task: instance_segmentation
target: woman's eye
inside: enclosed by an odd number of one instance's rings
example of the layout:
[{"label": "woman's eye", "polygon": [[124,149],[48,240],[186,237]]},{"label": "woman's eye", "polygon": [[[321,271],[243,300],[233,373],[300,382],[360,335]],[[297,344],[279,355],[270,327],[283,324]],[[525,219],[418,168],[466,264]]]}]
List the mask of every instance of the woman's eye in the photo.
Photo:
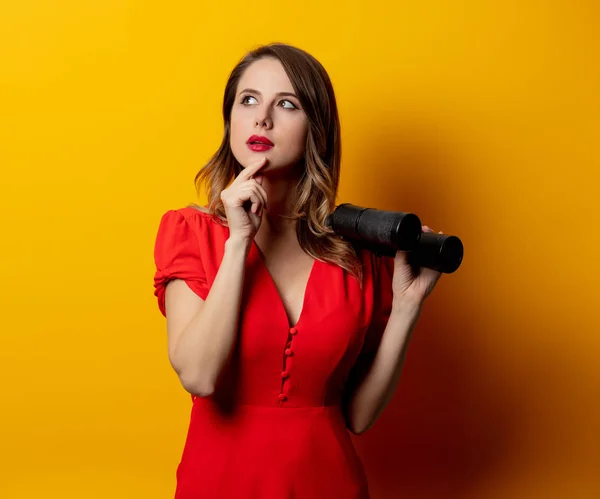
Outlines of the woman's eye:
[{"label": "woman's eye", "polygon": [[248,99],[252,99],[256,100],[255,97],[247,95],[248,96],[244,96],[242,100],[242,104],[248,104]]},{"label": "woman's eye", "polygon": [[289,109],[297,109],[297,108],[291,101],[287,100],[282,100],[281,103],[286,103],[290,105],[288,106],[283,106],[284,108]]}]

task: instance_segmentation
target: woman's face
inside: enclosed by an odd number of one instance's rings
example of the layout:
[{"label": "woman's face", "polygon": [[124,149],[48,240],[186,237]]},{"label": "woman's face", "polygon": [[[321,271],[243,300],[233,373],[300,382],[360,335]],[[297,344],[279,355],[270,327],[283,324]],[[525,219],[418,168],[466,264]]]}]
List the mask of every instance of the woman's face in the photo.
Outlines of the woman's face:
[{"label": "woman's face", "polygon": [[251,64],[245,71],[239,81],[231,114],[230,146],[236,159],[244,168],[265,155],[269,163],[260,171],[272,171],[296,165],[304,154],[308,125],[308,121],[283,66],[277,59],[263,58]]}]

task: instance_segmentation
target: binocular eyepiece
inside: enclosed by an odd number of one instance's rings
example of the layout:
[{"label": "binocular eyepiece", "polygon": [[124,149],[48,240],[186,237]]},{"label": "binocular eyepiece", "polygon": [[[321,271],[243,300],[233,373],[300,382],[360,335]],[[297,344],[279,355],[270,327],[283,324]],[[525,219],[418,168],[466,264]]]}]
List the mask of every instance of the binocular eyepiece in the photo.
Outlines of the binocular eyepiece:
[{"label": "binocular eyepiece", "polygon": [[347,203],[338,206],[326,219],[326,225],[343,238],[351,241],[356,246],[363,247],[379,255],[394,256],[397,250],[408,251],[408,261],[414,266],[430,268],[443,273],[451,273],[457,270],[462,262],[464,250],[462,242],[457,236],[423,232],[421,221],[415,214],[366,208]]}]

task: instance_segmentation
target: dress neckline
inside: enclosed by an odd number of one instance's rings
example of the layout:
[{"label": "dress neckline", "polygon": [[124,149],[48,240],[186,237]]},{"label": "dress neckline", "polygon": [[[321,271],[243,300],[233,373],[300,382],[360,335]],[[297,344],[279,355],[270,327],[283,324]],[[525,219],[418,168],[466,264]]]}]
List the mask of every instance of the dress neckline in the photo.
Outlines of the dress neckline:
[{"label": "dress neckline", "polygon": [[285,305],[273,278],[264,260],[262,252],[254,239],[252,241],[251,247],[255,254],[256,258],[259,262],[261,268],[264,272],[277,299],[278,305],[286,321],[287,327],[297,327],[302,322],[306,314],[307,306],[311,289],[311,284],[314,279],[315,272],[320,261],[318,259],[314,259],[311,269],[304,288],[304,293],[302,301],[302,307],[298,319],[295,324],[290,324],[290,319],[285,308]]}]

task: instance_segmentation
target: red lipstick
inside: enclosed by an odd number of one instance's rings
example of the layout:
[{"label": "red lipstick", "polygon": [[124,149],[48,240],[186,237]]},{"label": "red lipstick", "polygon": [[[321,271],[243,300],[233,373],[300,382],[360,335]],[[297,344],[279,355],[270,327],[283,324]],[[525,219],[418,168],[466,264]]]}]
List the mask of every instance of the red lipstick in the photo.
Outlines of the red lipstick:
[{"label": "red lipstick", "polygon": [[267,137],[255,135],[252,135],[247,141],[248,147],[252,150],[258,152],[262,152],[271,149],[274,145]]}]

